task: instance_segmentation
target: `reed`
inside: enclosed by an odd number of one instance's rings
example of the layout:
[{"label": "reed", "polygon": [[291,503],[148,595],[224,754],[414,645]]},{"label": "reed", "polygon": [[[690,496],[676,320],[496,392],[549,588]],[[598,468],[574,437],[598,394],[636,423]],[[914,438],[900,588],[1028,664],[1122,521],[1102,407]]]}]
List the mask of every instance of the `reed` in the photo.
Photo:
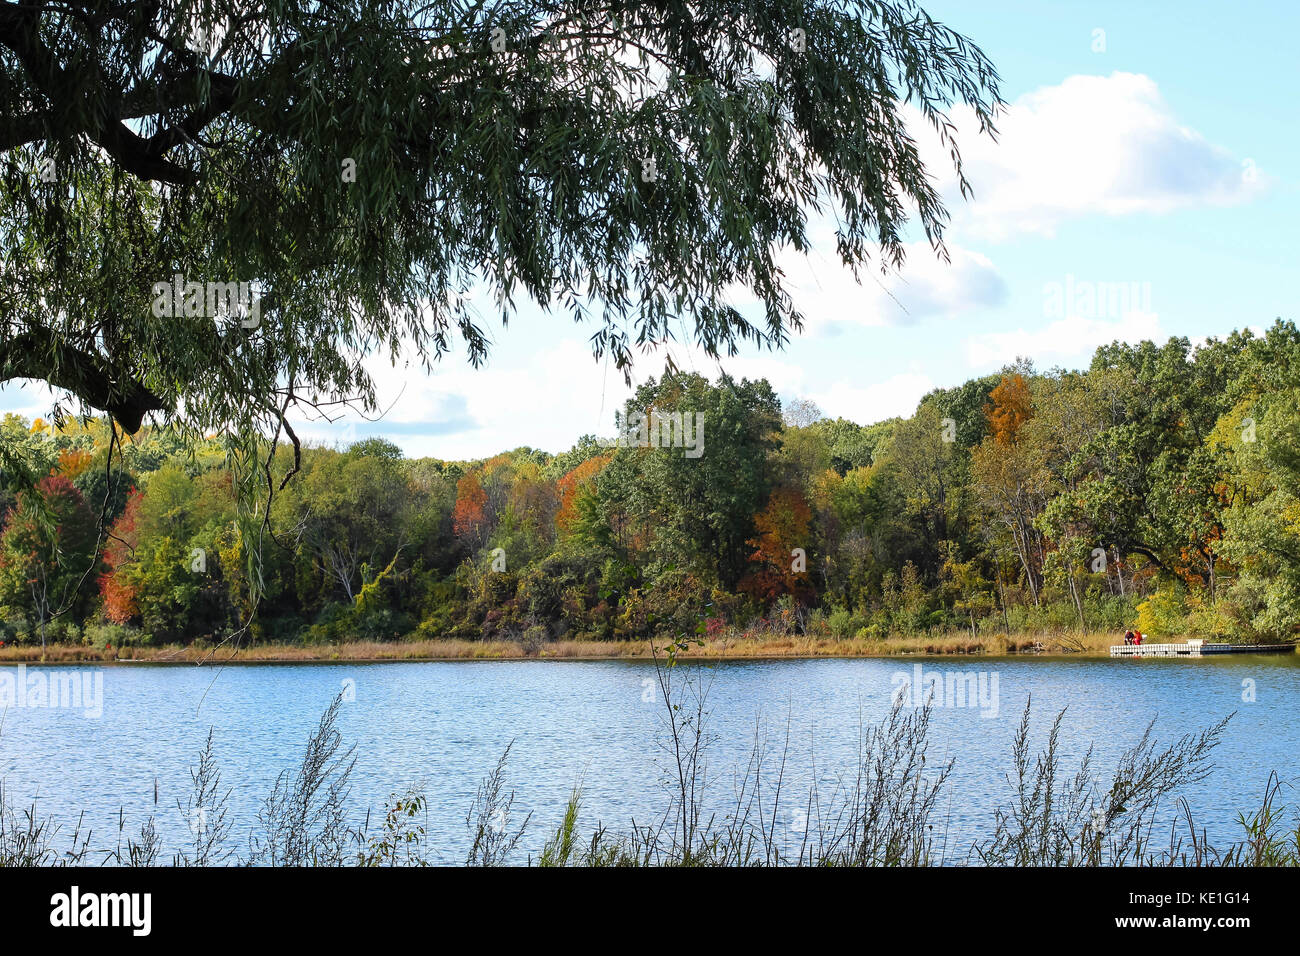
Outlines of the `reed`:
[{"label": "reed", "polygon": [[[13,645],[0,648],[0,666],[21,662],[66,663],[154,663],[158,664],[279,663],[559,659],[582,660],[619,659],[652,659],[654,642],[645,640],[556,640],[533,646],[522,641],[445,639],[380,642],[364,641],[313,645],[266,643],[248,645],[129,647],[108,650],[76,645],[48,645],[43,652],[39,646]],[[967,632],[919,636],[898,635],[880,639],[831,637],[793,633],[728,631],[707,638],[681,651],[681,658],[704,660],[772,658],[860,658],[906,656],[984,656],[1109,657],[1109,647],[1122,639],[1114,633],[1047,632],[1010,635],[993,631],[974,638]]]}]

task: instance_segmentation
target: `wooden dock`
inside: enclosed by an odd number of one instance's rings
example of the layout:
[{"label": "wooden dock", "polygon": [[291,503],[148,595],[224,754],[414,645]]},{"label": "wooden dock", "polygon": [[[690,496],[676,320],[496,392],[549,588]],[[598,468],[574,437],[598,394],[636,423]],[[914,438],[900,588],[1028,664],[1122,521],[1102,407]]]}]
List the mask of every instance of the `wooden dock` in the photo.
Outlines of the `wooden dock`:
[{"label": "wooden dock", "polygon": [[1145,643],[1138,645],[1111,645],[1110,650],[1110,657],[1187,657],[1198,658],[1204,656],[1227,654],[1273,653],[1293,653],[1295,648],[1294,644],[1244,645],[1236,644],[1208,643],[1198,640],[1178,644],[1168,643]]}]

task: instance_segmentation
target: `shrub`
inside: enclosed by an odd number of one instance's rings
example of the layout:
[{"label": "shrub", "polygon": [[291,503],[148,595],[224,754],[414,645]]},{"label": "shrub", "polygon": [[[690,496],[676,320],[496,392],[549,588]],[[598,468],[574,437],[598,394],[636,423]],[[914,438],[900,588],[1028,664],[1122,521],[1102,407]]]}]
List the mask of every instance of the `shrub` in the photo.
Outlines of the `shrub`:
[{"label": "shrub", "polygon": [[855,621],[854,617],[847,609],[836,606],[826,618],[826,625],[831,635],[837,639],[843,639],[849,637],[853,633]]},{"label": "shrub", "polygon": [[543,625],[533,625],[525,630],[521,642],[525,653],[529,655],[535,655],[543,644],[547,642],[550,636],[547,628]]},{"label": "shrub", "polygon": [[146,646],[152,643],[150,636],[136,628],[126,625],[109,622],[88,623],[83,631],[82,640],[85,645],[101,649],[109,645],[113,647]]},{"label": "shrub", "polygon": [[31,635],[31,627],[25,615],[9,607],[0,607],[0,640],[4,640],[6,643],[19,644],[27,642]]},{"label": "shrub", "polygon": [[1180,636],[1189,633],[1185,588],[1180,584],[1161,586],[1137,607],[1137,627],[1142,633],[1163,636]]}]

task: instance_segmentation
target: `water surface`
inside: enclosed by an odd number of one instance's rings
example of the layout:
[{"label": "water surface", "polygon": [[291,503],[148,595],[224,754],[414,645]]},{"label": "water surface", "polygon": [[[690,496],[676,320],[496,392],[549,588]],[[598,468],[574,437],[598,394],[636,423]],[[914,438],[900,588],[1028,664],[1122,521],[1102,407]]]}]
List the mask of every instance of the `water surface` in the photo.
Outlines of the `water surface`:
[{"label": "water surface", "polygon": [[[467,843],[465,816],[480,781],[513,740],[506,782],[516,792],[514,823],[534,811],[523,848],[534,855],[558,821],[570,790],[580,781],[585,794],[584,831],[598,820],[616,832],[659,815],[666,805],[663,705],[655,690],[653,665],[636,661],[479,661],[475,662],[216,666],[138,665],[78,669],[103,675],[103,714],[96,720],[75,709],[9,708],[0,727],[0,769],[11,808],[33,802],[69,829],[83,811],[99,845],[115,845],[119,807],[133,830],[152,813],[169,850],[188,837],[186,818],[175,807],[190,792],[189,770],[211,727],[241,845],[262,799],[283,770],[297,766],[308,734],[334,695],[347,685],[356,698],[344,704],[339,728],[357,755],[352,798],[359,816],[409,786],[424,786],[429,798],[429,831],[439,860],[461,863]],[[997,678],[997,715],[988,717],[977,707],[941,707],[934,710],[931,758],[957,758],[935,825],[950,860],[961,861],[972,841],[986,836],[995,808],[1009,799],[1010,744],[1026,700],[1032,695],[1037,744],[1053,714],[1068,707],[1062,738],[1068,769],[1092,743],[1105,770],[1155,717],[1158,738],[1169,741],[1237,712],[1215,756],[1216,771],[1186,794],[1212,839],[1236,836],[1235,813],[1257,805],[1271,770],[1294,782],[1300,729],[1300,658],[1292,655],[1169,660],[928,659],[926,672],[969,672]],[[860,727],[885,715],[895,688],[914,672],[912,660],[725,661],[700,670],[708,689],[710,792],[717,807],[725,806],[737,771],[745,768],[757,731],[775,751],[783,750],[788,727],[787,788],[804,792],[815,775],[824,795],[854,767]],[[791,833],[800,825],[796,814],[782,814]]]}]

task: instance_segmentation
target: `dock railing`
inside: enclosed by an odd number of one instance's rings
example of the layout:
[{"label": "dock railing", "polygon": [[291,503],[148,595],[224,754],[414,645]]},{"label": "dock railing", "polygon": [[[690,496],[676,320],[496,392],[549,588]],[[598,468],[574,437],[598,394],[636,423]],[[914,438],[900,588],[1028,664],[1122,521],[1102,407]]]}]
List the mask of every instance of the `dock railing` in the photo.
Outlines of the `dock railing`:
[{"label": "dock railing", "polygon": [[1112,645],[1110,649],[1110,657],[1174,657],[1178,656],[1197,657],[1202,656],[1203,641],[1198,640],[1181,643],[1145,643],[1138,645]]},{"label": "dock railing", "polygon": [[1207,643],[1202,639],[1195,639],[1180,643],[1145,643],[1138,645],[1111,645],[1110,650],[1110,657],[1190,657],[1197,658],[1210,655],[1262,653],[1283,653],[1294,652],[1294,644],[1258,644],[1250,645],[1219,643]]}]

